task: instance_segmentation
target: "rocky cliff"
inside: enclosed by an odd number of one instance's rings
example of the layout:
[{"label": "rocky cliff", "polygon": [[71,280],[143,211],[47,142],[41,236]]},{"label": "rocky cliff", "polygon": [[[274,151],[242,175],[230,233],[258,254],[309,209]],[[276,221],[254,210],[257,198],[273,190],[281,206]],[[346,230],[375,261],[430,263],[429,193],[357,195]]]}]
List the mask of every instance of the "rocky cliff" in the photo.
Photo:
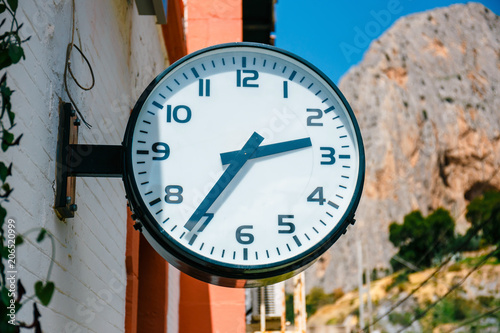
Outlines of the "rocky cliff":
[{"label": "rocky cliff", "polygon": [[464,216],[466,203],[489,187],[500,189],[500,65],[500,18],[480,4],[470,3],[465,5],[455,5],[409,16],[399,20],[378,39],[373,42],[360,64],[350,69],[338,85],[356,114],[364,140],[367,162],[365,187],[362,200],[356,215],[357,223],[312,267],[306,271],[307,287],[322,286],[328,293],[339,286],[347,289],[357,286],[357,242],[361,242],[363,259],[369,270],[387,268],[389,260],[395,251],[388,239],[388,225],[393,221],[401,221],[406,213],[419,208],[425,215],[439,207],[444,207],[452,212],[462,230],[468,228]]}]

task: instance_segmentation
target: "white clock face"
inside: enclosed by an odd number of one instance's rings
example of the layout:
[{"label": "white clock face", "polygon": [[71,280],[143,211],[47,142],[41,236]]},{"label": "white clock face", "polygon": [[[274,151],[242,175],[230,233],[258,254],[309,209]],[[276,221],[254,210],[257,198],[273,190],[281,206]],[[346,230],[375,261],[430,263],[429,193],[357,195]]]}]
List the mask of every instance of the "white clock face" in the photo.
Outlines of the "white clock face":
[{"label": "white clock face", "polygon": [[133,113],[134,124],[128,130],[128,172],[140,211],[170,244],[198,260],[225,267],[249,271],[282,266],[310,255],[317,257],[316,249],[343,231],[359,199],[364,171],[364,159],[361,138],[351,111],[333,86],[303,62],[271,48],[235,45],[211,49],[191,57],[167,71]]}]

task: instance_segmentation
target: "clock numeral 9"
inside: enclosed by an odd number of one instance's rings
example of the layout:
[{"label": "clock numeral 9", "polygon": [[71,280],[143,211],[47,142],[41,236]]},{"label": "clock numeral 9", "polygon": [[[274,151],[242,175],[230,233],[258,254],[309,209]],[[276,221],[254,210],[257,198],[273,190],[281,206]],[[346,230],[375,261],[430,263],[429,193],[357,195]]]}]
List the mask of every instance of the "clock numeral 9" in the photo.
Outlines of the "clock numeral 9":
[{"label": "clock numeral 9", "polygon": [[323,123],[318,121],[318,122],[313,121],[316,120],[321,119],[323,115],[323,111],[320,109],[307,108],[306,112],[314,113],[316,114],[309,115],[307,118],[307,126],[323,126]]},{"label": "clock numeral 9", "polygon": [[239,227],[238,227],[236,231],[236,239],[240,244],[247,245],[253,243],[254,239],[253,235],[247,232],[243,232],[244,229],[253,229],[253,225],[243,225]]},{"label": "clock numeral 9", "polygon": [[[256,83],[249,83],[249,81],[255,81],[258,79],[259,75],[258,71],[254,70],[237,70],[236,75],[237,73],[237,79],[236,81],[237,87],[258,87],[260,86]],[[242,73],[245,74],[250,74],[253,76],[243,77],[242,79]]]},{"label": "clock numeral 9", "polygon": [[278,215],[278,226],[285,227],[289,229],[282,230],[278,230],[278,233],[283,234],[283,233],[288,234],[290,234],[294,232],[295,231],[295,227],[294,223],[290,222],[285,222],[284,219],[293,219],[294,217],[294,215]]},{"label": "clock numeral 9", "polygon": [[165,194],[165,201],[168,203],[175,204],[179,204],[183,202],[183,198],[182,194],[183,190],[182,186],[176,185],[169,185],[165,187],[166,196]]},{"label": "clock numeral 9", "polygon": [[[318,187],[307,197],[307,201],[310,202],[317,202],[320,204],[318,205],[323,205],[326,200],[327,199],[324,199],[323,191],[323,187]],[[314,196],[318,195],[317,196],[317,197]]]},{"label": "clock numeral 9", "polygon": [[168,144],[161,142],[157,142],[152,145],[152,149],[154,153],[163,154],[163,156],[156,156],[151,159],[155,160],[164,160],[168,158],[170,154],[170,149],[168,145]]},{"label": "clock numeral 9", "polygon": [[325,151],[327,151],[327,153],[320,155],[323,157],[329,159],[326,161],[321,161],[321,165],[332,165],[336,162],[335,153],[335,149],[331,147],[320,147],[320,150]]},{"label": "clock numeral 9", "polygon": [[[186,123],[190,121],[192,113],[190,108],[188,106],[184,105],[179,105],[173,108],[173,111],[172,109],[172,105],[167,105],[166,118],[167,123],[173,122],[172,121],[172,117],[175,122],[180,123]],[[180,111],[184,111],[185,112],[180,112]]]}]

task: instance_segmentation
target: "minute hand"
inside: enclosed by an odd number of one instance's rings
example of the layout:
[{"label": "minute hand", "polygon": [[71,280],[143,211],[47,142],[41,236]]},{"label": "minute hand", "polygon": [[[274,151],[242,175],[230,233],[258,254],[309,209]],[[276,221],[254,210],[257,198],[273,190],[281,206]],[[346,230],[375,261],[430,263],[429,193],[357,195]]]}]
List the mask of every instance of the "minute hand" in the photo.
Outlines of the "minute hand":
[{"label": "minute hand", "polygon": [[[303,138],[301,139],[293,140],[284,142],[267,145],[261,146],[258,147],[250,158],[251,159],[272,155],[298,149],[309,147],[312,145],[310,138]],[[221,159],[223,165],[230,164],[231,162],[239,151],[231,151],[233,152],[220,153]]]}]

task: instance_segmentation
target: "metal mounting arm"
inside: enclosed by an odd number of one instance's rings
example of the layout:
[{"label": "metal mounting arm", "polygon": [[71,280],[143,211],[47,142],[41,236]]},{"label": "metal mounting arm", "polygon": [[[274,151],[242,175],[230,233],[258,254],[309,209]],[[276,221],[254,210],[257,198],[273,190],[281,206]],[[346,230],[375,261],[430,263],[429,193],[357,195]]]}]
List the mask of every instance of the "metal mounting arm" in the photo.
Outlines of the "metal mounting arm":
[{"label": "metal mounting arm", "polygon": [[59,108],[59,122],[56,161],[56,193],[54,210],[60,219],[74,217],[74,213],[77,209],[75,198],[76,177],[122,177],[123,173],[123,146],[119,145],[100,145],[78,144],[78,129],[80,122],[71,103],[66,103],[62,102]]}]

